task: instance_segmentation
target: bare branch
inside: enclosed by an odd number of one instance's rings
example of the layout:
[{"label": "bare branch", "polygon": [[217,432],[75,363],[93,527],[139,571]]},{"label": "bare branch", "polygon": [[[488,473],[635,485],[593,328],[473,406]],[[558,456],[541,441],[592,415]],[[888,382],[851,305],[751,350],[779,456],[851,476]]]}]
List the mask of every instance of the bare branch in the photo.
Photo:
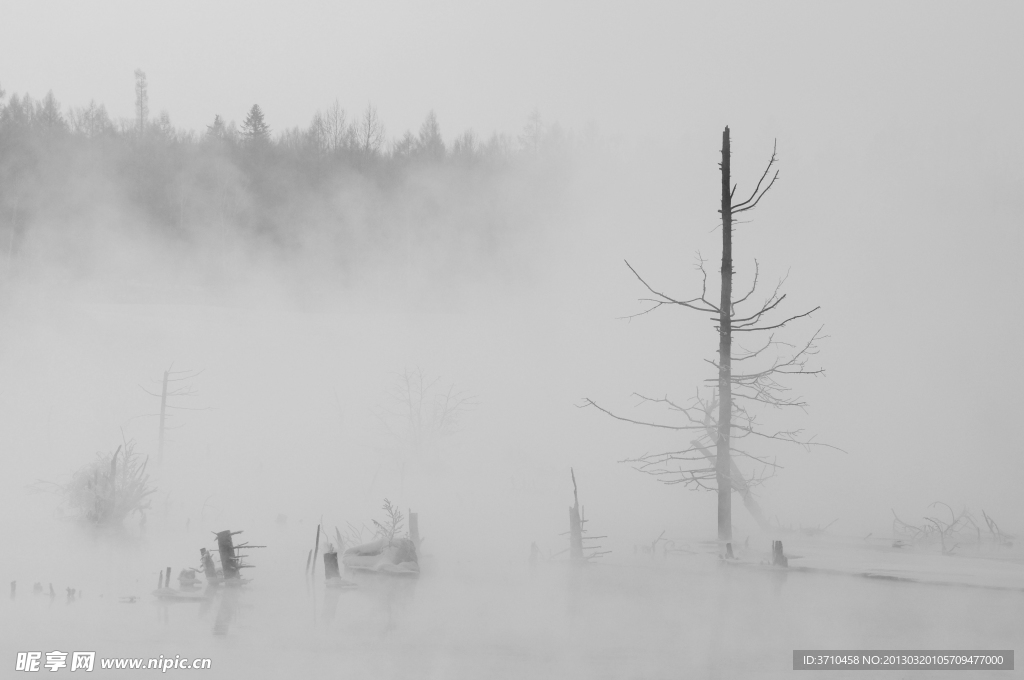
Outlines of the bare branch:
[{"label": "bare branch", "polygon": [[[659,306],[663,304],[673,304],[683,306],[697,311],[717,313],[720,309],[706,300],[703,296],[684,301],[675,299],[653,289],[626,260],[625,263],[630,270],[636,277],[653,295],[657,296],[661,300],[647,300]],[[704,307],[694,304],[698,302],[704,303]]]},{"label": "bare branch", "polygon": [[634,424],[664,429],[675,430],[683,430],[702,429],[704,425],[691,425],[677,426],[641,421],[623,417],[616,414],[600,406],[589,398],[585,398],[583,404],[578,406],[578,408],[583,408],[591,406],[616,419]]},{"label": "bare branch", "polygon": [[776,307],[786,298],[785,294],[778,297],[770,299],[764,303],[761,309],[751,316],[735,319],[733,319],[733,329],[740,328],[747,326],[754,325],[763,315]]},{"label": "bare branch", "polygon": [[756,290],[759,278],[759,263],[755,258],[755,272],[751,288],[746,295],[732,303],[733,308],[747,300]]},{"label": "bare branch", "polygon": [[732,328],[733,331],[749,332],[771,330],[783,327],[790,322],[810,315],[821,308],[818,306],[804,313],[790,317],[779,323],[774,325],[757,328]]},{"label": "bare branch", "polygon": [[740,213],[752,210],[772,187],[780,175],[777,170],[768,186],[765,188],[752,204],[739,208],[734,208],[732,211],[732,215],[736,215]]},{"label": "bare branch", "polygon": [[[735,215],[736,208],[741,208],[751,202],[757,195],[761,185],[773,166],[777,161],[777,139],[773,141],[773,152],[768,165],[758,182],[756,187],[750,198],[733,206],[733,211]],[[763,196],[771,187],[770,184],[761,195]],[[777,171],[775,177],[779,176]],[[772,183],[775,182],[773,177]]]}]

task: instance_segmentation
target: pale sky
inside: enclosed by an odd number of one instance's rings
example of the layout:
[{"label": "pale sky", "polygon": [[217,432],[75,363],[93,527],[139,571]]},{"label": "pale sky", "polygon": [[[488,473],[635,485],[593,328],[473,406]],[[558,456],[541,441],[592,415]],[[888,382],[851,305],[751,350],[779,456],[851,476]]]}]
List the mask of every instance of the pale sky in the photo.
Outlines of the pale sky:
[{"label": "pale sky", "polygon": [[176,125],[199,130],[217,114],[240,121],[251,104],[259,102],[274,130],[308,123],[314,111],[336,100],[352,113],[374,102],[393,136],[417,126],[429,110],[435,109],[447,138],[469,127],[486,136],[495,130],[516,133],[532,110],[579,131],[591,123],[608,136],[675,138],[706,126],[759,124],[779,135],[796,128],[837,135],[909,120],[930,127],[1001,125],[1006,136],[1022,117],[1022,94],[1018,87],[1024,7],[1017,3],[731,3],[479,2],[463,0],[440,2],[15,2],[3,0],[0,27],[0,87],[41,97],[50,88],[65,107],[101,101],[115,118],[133,115],[133,71],[140,67],[149,77],[151,112],[167,111]]}]

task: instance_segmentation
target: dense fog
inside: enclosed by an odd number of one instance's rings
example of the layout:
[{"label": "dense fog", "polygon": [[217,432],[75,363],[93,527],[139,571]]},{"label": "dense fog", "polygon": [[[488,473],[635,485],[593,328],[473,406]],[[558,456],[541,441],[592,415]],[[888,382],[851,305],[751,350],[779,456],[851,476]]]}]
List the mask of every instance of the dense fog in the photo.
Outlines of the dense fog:
[{"label": "dense fog", "polygon": [[[0,610],[5,673],[21,652],[92,650],[100,657],[210,657],[212,677],[284,677],[299,673],[351,677],[788,677],[796,649],[1011,650],[1022,638],[1022,449],[1014,425],[1021,408],[1020,224],[1015,198],[1024,190],[1022,95],[995,73],[1019,74],[1022,54],[1008,27],[1021,18],[1016,6],[840,9],[806,5],[607,8],[493,10],[451,4],[427,17],[421,8],[308,9],[320,22],[211,13],[204,22],[162,10],[63,7],[52,16],[15,7],[0,34],[0,439],[0,571],[12,589]],[[716,399],[718,316],[672,304],[650,309],[658,291],[678,301],[703,297],[720,299],[723,128],[730,126],[735,202],[771,189],[733,224],[734,301],[751,289],[755,312],[781,281],[776,321],[793,320],[734,346],[783,358],[809,346],[805,363],[767,391],[787,404],[750,403],[759,432],[732,449],[744,485],[732,493],[731,536],[718,531],[715,469],[690,443],[715,428],[666,429],[621,420],[689,426],[691,399]],[[211,582],[187,602],[162,574],[200,568],[200,547],[217,553],[215,533],[230,529],[254,545],[241,587]],[[416,542],[416,577],[361,573],[347,552],[381,538]],[[173,45],[202,44],[211,58],[262,37],[293,52],[202,69]],[[140,497],[103,506],[100,479],[118,467]],[[328,548],[343,558],[341,581],[324,580]],[[652,476],[640,459],[683,450]],[[584,555],[573,553],[573,517],[583,517]],[[773,541],[784,543],[789,566],[773,556]],[[30,45],[22,35],[59,25]],[[384,503],[404,514],[391,526]]]}]

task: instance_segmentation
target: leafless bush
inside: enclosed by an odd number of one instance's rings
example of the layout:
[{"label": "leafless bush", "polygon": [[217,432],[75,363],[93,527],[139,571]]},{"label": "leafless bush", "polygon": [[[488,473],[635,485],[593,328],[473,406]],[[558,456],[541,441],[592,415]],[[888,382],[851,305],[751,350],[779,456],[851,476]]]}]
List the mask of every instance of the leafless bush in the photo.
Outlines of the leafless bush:
[{"label": "leafless bush", "polygon": [[117,526],[133,513],[143,514],[150,506],[148,499],[156,490],[148,484],[149,478],[146,469],[148,457],[144,457],[136,451],[134,441],[128,441],[111,453],[97,454],[96,459],[73,473],[69,482],[60,488],[68,508],[76,516],[98,526]]},{"label": "leafless bush", "polygon": [[893,512],[893,534],[895,547],[920,544],[925,545],[939,543],[944,554],[952,554],[961,546],[969,546],[980,547],[987,543],[1005,547],[1012,546],[1012,536],[1001,531],[989,515],[981,511],[989,530],[986,534],[966,507],[958,515],[947,503],[935,502],[928,507],[940,510],[933,516],[924,517],[924,523],[917,525],[903,521]]}]

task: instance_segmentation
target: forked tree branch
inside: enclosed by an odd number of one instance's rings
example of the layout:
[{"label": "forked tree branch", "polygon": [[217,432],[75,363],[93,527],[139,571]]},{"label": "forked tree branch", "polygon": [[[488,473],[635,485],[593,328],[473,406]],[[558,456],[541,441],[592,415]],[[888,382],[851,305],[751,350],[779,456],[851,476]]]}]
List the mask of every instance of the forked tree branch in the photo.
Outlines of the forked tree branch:
[{"label": "forked tree branch", "polygon": [[760,192],[761,186],[771,169],[777,161],[777,139],[773,144],[773,152],[771,158],[754,191],[748,199],[732,206],[732,215],[734,215],[753,209],[761,199],[772,187],[780,174],[777,170],[768,185]]},{"label": "forked tree branch", "polygon": [[[703,312],[714,313],[718,313],[719,309],[706,299],[706,272],[705,275],[705,284],[701,296],[688,300],[678,300],[656,290],[651,287],[626,260],[625,264],[636,277],[657,299],[644,299],[644,301],[653,303],[654,306],[642,312],[625,318],[632,318],[632,316],[639,316],[650,312],[664,304],[672,304],[681,306]],[[703,262],[701,268],[703,272]]]}]

